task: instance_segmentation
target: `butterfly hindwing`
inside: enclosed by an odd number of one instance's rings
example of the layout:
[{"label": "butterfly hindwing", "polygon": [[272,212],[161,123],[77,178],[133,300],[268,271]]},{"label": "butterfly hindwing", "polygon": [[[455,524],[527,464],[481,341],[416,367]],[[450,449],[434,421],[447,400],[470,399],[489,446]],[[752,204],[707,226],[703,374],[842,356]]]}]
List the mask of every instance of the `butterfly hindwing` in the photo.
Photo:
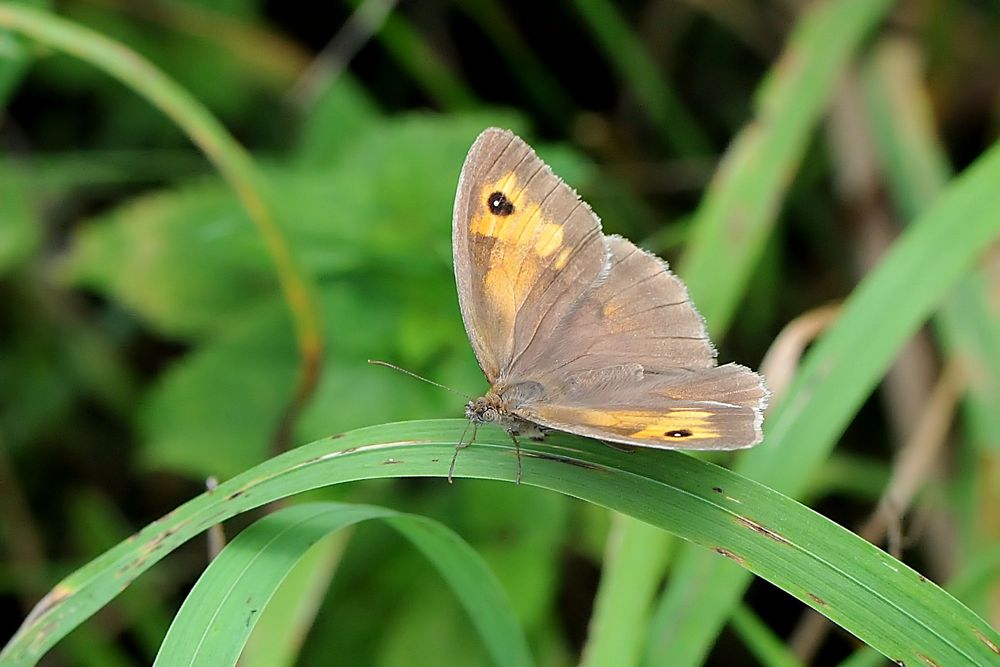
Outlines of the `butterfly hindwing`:
[{"label": "butterfly hindwing", "polygon": [[596,371],[584,371],[573,376],[560,387],[547,389],[543,398],[514,409],[518,416],[551,428],[614,442],[649,447],[696,450],[735,449],[752,446],[761,440],[762,411],[767,398],[767,391],[760,376],[743,366],[728,364],[723,366],[695,369],[677,369],[660,373],[644,371],[635,364]]}]

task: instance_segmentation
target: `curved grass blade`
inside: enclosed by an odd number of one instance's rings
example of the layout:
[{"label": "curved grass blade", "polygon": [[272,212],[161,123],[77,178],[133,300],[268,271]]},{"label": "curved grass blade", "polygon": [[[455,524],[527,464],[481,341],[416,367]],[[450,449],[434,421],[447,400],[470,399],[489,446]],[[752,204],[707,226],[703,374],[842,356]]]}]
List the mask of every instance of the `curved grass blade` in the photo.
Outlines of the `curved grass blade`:
[{"label": "curved grass blade", "polygon": [[[522,443],[523,483],[554,490],[636,517],[708,548],[781,587],[888,656],[916,665],[923,656],[942,664],[989,665],[998,657],[990,647],[1000,645],[1000,634],[932,582],[860,538],[804,506],[747,478],[681,453],[666,451],[617,452],[596,442],[558,434],[546,443]],[[460,419],[379,425],[306,445],[264,462],[187,503],[72,574],[47,595],[0,655],[0,665],[32,665],[60,638],[100,608],[155,562],[211,525],[268,502],[314,488],[355,480],[407,476],[446,476],[454,444],[468,424]],[[474,445],[463,452],[455,475],[476,478],[514,480],[514,449],[501,429],[483,429]]]},{"label": "curved grass blade", "polygon": [[86,28],[48,12],[12,3],[0,2],[0,27],[16,31],[41,43],[87,62],[114,77],[168,116],[213,163],[237,195],[259,233],[275,268],[275,273],[292,320],[301,361],[295,394],[290,400],[276,439],[283,448],[294,419],[311,396],[319,380],[323,350],[319,310],[310,282],[277,222],[267,195],[265,184],[252,159],[209,111],[169,77],[137,53],[123,45]]},{"label": "curved grass blade", "polygon": [[[835,326],[811,349],[785,399],[767,416],[764,444],[742,455],[735,470],[792,496],[800,495],[830,452],[841,432],[878,382],[902,346],[1000,232],[1000,147],[998,143],[966,170],[919,219],[909,226],[881,263],[852,294]],[[698,665],[750,581],[742,570],[707,560],[702,552],[684,548],[672,576],[671,583],[654,618],[646,655],[649,664]]]},{"label": "curved grass blade", "polygon": [[[679,270],[714,336],[726,330],[751,274],[760,259],[778,215],[780,204],[816,126],[828,105],[840,77],[864,38],[890,9],[892,3],[885,0],[841,0],[815,3],[805,10],[793,30],[778,61],[772,67],[757,92],[756,116],[731,144],[693,219],[690,240]],[[677,660],[676,635],[667,634],[671,639],[670,661]],[[657,634],[664,630],[660,622],[647,646],[656,646]],[[698,634],[682,633],[696,643]],[[694,618],[684,616],[692,624],[698,624]],[[607,571],[606,576],[621,576]]]},{"label": "curved grass blade", "polygon": [[306,504],[287,508],[266,517],[240,533],[210,564],[188,596],[174,620],[160,649],[155,663],[157,667],[195,666],[218,667],[235,664],[261,613],[287,574],[314,544],[330,534],[358,523],[378,519],[395,528],[429,558],[465,606],[496,664],[513,667],[533,664],[527,642],[502,588],[480,556],[450,529],[433,520],[380,507],[327,502]]}]

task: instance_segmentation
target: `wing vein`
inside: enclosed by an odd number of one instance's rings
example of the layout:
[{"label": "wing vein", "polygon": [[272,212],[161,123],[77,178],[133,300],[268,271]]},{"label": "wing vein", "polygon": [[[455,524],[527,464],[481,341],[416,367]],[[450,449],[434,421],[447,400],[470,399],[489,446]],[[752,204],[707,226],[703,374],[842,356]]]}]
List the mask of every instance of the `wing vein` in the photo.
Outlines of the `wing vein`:
[{"label": "wing vein", "polygon": [[[590,230],[572,250],[566,262],[565,266],[570,266],[575,256],[581,249],[586,247],[594,236],[601,235],[601,231],[600,227],[596,227]],[[543,315],[536,324],[531,336],[528,341],[515,356],[510,363],[509,369],[512,369],[517,362],[532,345],[541,327],[545,320],[545,315]],[[575,286],[571,284],[565,287],[556,299],[557,302],[562,300],[563,296]],[[556,329],[566,319],[573,310],[579,301],[579,299],[567,312],[560,321],[556,325]],[[546,289],[554,283],[556,278],[554,277],[549,282]],[[537,286],[537,282],[532,288],[531,293]]]}]

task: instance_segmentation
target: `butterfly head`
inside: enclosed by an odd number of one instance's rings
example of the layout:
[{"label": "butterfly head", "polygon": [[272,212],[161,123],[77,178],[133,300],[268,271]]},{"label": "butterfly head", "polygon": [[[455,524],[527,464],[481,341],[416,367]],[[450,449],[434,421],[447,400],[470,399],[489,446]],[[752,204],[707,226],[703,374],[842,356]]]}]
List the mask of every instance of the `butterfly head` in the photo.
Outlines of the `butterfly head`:
[{"label": "butterfly head", "polygon": [[467,403],[465,409],[465,416],[472,422],[477,424],[484,423],[495,423],[501,421],[504,412],[499,397],[492,394],[487,395],[473,400]]}]

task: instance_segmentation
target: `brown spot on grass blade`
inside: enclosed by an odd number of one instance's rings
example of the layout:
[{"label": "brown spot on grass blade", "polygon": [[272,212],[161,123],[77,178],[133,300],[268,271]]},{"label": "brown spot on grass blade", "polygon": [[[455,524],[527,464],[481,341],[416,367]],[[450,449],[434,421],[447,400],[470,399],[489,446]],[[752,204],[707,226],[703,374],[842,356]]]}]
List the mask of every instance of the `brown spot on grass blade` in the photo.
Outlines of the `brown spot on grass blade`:
[{"label": "brown spot on grass blade", "polygon": [[978,628],[972,628],[973,632],[977,637],[981,641],[993,652],[1000,656],[1000,646],[999,646],[989,638],[982,633]]},{"label": "brown spot on grass blade", "polygon": [[543,452],[539,452],[521,449],[521,456],[527,458],[534,458],[559,462],[580,467],[585,469],[601,471],[605,469],[601,466],[577,459],[555,455]]},{"label": "brown spot on grass blade", "polygon": [[917,652],[917,657],[929,667],[942,667],[938,662],[923,653]]},{"label": "brown spot on grass blade", "polygon": [[63,584],[57,584],[54,588],[39,601],[31,611],[22,625],[26,626],[32,623],[39,618],[53,609],[74,593],[76,590]]},{"label": "brown spot on grass blade", "polygon": [[164,531],[156,536],[151,540],[140,548],[140,551],[144,554],[148,554],[163,546],[166,541],[177,532],[179,527],[173,527]]},{"label": "brown spot on grass blade", "polygon": [[742,566],[747,567],[746,561],[741,557],[737,555],[733,552],[723,547],[715,547],[715,551],[719,554],[724,556],[736,562]]},{"label": "brown spot on grass blade", "polygon": [[387,458],[383,463],[383,465],[393,465],[403,463],[403,461],[392,458]]},{"label": "brown spot on grass blade", "polygon": [[790,545],[791,542],[776,532],[752,520],[745,517],[737,516],[737,520],[743,525],[781,544]]},{"label": "brown spot on grass blade", "polygon": [[34,640],[34,647],[39,647],[55,629],[58,624],[54,621],[49,621],[40,628]]},{"label": "brown spot on grass blade", "polygon": [[713,491],[719,494],[723,494],[724,492],[722,488],[717,486],[716,486],[712,488],[712,492]]},{"label": "brown spot on grass blade", "polygon": [[808,597],[815,602],[818,606],[828,606],[828,603],[822,598],[812,593],[808,593]]}]

